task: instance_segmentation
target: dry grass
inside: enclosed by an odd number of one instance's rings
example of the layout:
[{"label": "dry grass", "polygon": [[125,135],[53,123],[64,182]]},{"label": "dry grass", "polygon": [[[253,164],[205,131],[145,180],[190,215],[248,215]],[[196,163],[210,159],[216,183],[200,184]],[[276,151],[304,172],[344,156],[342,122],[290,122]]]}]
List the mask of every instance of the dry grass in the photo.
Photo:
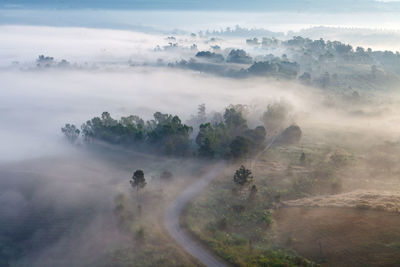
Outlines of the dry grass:
[{"label": "dry grass", "polygon": [[293,249],[302,255],[308,258],[320,263],[324,266],[400,266],[400,217],[396,214],[381,211],[377,211],[343,208],[336,208],[286,207],[275,212],[274,216],[276,235],[277,241],[286,247]]},{"label": "dry grass", "polygon": [[320,196],[289,201],[286,201],[284,204],[288,206],[295,207],[301,206],[312,207],[339,207],[352,208],[367,209],[385,211],[389,212],[400,213],[400,192],[378,191],[370,191],[358,190],[352,192],[334,195]]}]

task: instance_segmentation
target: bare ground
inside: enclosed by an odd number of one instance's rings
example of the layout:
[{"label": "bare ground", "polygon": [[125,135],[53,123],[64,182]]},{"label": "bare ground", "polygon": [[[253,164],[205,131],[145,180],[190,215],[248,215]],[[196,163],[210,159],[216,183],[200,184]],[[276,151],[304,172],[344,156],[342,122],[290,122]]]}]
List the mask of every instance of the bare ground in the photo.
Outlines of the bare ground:
[{"label": "bare ground", "polygon": [[399,207],[400,199],[399,194],[387,192],[356,191],[354,192],[332,196],[316,197],[286,202],[284,207],[275,212],[274,217],[277,242],[283,246],[297,251],[300,255],[320,263],[324,266],[400,266],[400,224]]}]

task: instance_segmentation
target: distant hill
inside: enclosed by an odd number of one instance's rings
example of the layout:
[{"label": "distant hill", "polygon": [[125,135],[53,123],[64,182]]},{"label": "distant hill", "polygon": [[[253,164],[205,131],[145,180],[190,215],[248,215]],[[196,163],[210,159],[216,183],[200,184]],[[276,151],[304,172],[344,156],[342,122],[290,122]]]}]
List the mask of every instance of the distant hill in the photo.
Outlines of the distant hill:
[{"label": "distant hill", "polygon": [[302,12],[309,11],[344,12],[391,11],[400,11],[400,2],[386,2],[371,0],[339,0],[335,1],[331,0],[287,0],[283,1],[275,0],[254,0],[250,1],[232,0],[221,0],[217,1],[205,0],[200,1],[196,0],[119,0],[112,1],[97,0],[0,0],[0,7],[5,8],[82,8],[108,9],[167,10],[198,10],[251,11],[293,11]]}]

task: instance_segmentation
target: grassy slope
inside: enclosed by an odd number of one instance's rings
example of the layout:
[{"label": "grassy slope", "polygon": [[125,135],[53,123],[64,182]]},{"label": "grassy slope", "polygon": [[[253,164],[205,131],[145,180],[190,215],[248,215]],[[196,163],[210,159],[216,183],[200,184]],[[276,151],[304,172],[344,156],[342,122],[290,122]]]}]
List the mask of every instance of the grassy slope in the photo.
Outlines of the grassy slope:
[{"label": "grassy slope", "polygon": [[[218,255],[237,266],[277,266],[306,265],[311,263],[295,255],[299,254],[322,264],[329,262],[338,265],[367,263],[361,260],[364,254],[378,251],[382,256],[382,262],[377,261],[379,257],[366,257],[377,263],[395,264],[398,246],[398,229],[380,224],[373,212],[365,217],[345,211],[330,214],[315,212],[315,216],[308,217],[297,213],[292,214],[288,219],[281,216],[286,208],[279,208],[281,201],[319,195],[330,194],[362,188],[366,189],[372,184],[376,189],[378,180],[382,186],[393,185],[399,171],[394,159],[399,159],[399,144],[388,143],[381,145],[373,145],[361,148],[354,144],[327,142],[327,135],[320,136],[305,136],[301,145],[276,147],[258,159],[253,166],[254,182],[258,190],[255,196],[250,196],[250,184],[238,190],[231,179],[237,165],[230,168],[210,185],[209,189],[188,206],[184,215],[183,223],[189,231]],[[319,232],[332,241],[332,248],[321,257],[319,245],[310,239],[317,238]],[[339,238],[347,226],[352,226],[350,217],[371,228],[364,227],[352,235],[351,231]],[[313,233],[306,238],[300,227],[294,227],[299,220],[304,220],[303,226],[308,223],[312,226],[307,233]],[[394,234],[387,244],[378,238],[385,235],[382,229],[390,229]],[[350,250],[346,244],[346,236],[357,246],[363,248]],[[345,140],[346,133],[334,133],[336,141]],[[323,226],[330,221],[336,222],[326,234]],[[300,163],[300,156],[303,151],[306,155],[306,160]],[[334,252],[342,246],[346,253]],[[388,221],[395,220],[392,215],[387,215]],[[380,228],[379,234],[367,234],[375,231]],[[318,219],[326,223],[315,223]],[[374,172],[374,178],[367,173]],[[314,244],[306,247],[306,242]],[[346,257],[347,253],[354,258]],[[246,162],[247,167],[252,164]]]},{"label": "grassy slope", "polygon": [[214,181],[207,191],[206,191],[186,208],[183,219],[183,225],[196,237],[219,256],[236,266],[295,266],[300,265],[307,266],[309,262],[289,251],[283,251],[278,247],[273,244],[274,235],[272,231],[273,227],[272,215],[273,211],[273,202],[268,188],[260,186],[258,192],[255,197],[250,197],[249,190],[246,185],[243,189],[237,189],[233,184],[231,177],[232,169],[228,169],[218,180]]}]

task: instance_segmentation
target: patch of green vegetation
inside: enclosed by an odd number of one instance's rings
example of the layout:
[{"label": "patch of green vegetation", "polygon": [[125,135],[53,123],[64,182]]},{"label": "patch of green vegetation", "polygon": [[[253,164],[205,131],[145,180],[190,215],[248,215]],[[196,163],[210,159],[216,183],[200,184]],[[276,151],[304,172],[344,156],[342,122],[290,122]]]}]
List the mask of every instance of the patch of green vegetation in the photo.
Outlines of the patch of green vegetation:
[{"label": "patch of green vegetation", "polygon": [[250,185],[246,184],[235,184],[229,174],[233,170],[228,170],[222,178],[217,180],[200,196],[196,200],[186,207],[183,217],[183,225],[193,235],[208,248],[210,248],[214,253],[235,266],[308,266],[312,263],[298,256],[293,252],[284,250],[274,244],[274,232],[273,234],[274,223],[272,218],[274,202],[273,198],[267,195],[264,187],[256,190]]},{"label": "patch of green vegetation", "polygon": [[[232,168],[227,168],[219,178],[213,181],[207,190],[187,206],[183,217],[184,225],[191,233],[219,256],[235,266],[308,266],[315,264],[298,255],[286,245],[277,241],[275,232],[274,211],[282,205],[282,201],[316,195],[338,193],[342,188],[342,182],[337,174],[344,168],[354,162],[354,156],[345,150],[332,148],[326,145],[313,144],[313,145],[302,144],[300,145],[283,145],[270,148],[266,154],[258,158],[251,171],[242,166],[237,172]],[[238,172],[253,179],[237,179]],[[287,243],[294,242],[289,235]]]}]

